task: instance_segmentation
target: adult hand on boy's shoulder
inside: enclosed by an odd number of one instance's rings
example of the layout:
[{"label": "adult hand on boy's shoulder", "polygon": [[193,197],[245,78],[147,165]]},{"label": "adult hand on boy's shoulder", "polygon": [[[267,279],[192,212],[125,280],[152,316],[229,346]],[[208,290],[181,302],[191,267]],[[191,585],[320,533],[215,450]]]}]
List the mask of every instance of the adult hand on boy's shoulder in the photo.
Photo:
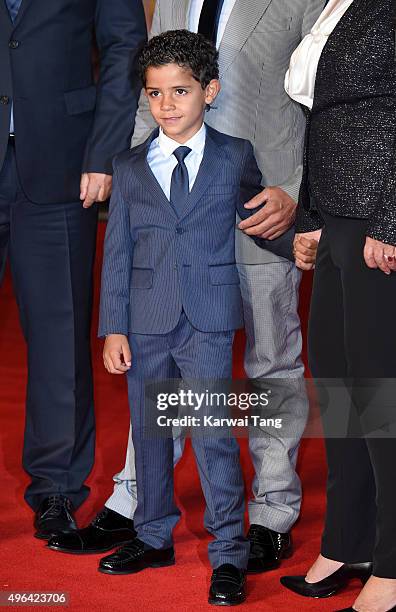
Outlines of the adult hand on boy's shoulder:
[{"label": "adult hand on boy's shoulder", "polygon": [[123,374],[129,370],[131,366],[131,361],[132,357],[128,339],[124,334],[111,334],[106,337],[103,353],[103,358],[105,367],[110,374]]},{"label": "adult hand on boy's shoulder", "polygon": [[261,210],[239,224],[239,228],[250,236],[257,236],[269,240],[273,240],[277,238],[287,231],[293,224],[295,219],[297,204],[288,193],[279,187],[268,187],[244,205],[246,209],[253,209],[263,204],[266,204]]},{"label": "adult hand on boy's shoulder", "polygon": [[83,173],[81,177],[80,188],[80,199],[83,200],[83,208],[89,208],[96,202],[104,202],[111,196],[112,180],[112,176],[107,174],[91,172],[89,173]]}]

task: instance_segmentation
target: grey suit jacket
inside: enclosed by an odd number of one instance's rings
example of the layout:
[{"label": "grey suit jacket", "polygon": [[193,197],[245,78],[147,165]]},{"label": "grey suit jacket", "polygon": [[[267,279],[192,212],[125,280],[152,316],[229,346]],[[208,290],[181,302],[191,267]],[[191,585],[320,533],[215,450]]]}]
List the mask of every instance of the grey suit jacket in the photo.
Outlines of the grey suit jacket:
[{"label": "grey suit jacket", "polygon": [[[297,201],[302,175],[302,161],[305,126],[305,118],[300,106],[289,98],[284,89],[284,79],[291,55],[302,39],[309,31],[325,5],[325,0],[236,0],[219,49],[220,75],[222,90],[205,120],[207,124],[224,133],[250,140],[253,145],[256,158],[263,176],[263,185],[279,185]],[[151,33],[151,37],[169,29],[188,28],[190,0],[157,0]],[[236,256],[238,262],[252,264],[280,261],[274,254],[259,248],[252,239],[238,231],[236,235]],[[142,93],[139,105],[133,139],[133,145],[143,142],[155,125],[151,116],[146,98]]]}]

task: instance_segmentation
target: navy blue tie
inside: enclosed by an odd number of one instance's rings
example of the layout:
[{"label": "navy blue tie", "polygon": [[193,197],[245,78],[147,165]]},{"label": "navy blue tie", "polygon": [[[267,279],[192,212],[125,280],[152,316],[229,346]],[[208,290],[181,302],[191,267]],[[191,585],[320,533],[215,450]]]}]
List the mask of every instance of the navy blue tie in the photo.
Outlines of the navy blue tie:
[{"label": "navy blue tie", "polygon": [[6,0],[6,4],[10,14],[11,20],[14,22],[18,14],[22,1],[23,0]]},{"label": "navy blue tie", "polygon": [[185,209],[186,202],[189,195],[189,177],[188,170],[185,163],[185,159],[191,151],[190,147],[180,146],[172,154],[177,158],[178,163],[173,172],[171,180],[170,200],[178,216],[181,217]]},{"label": "navy blue tie", "polygon": [[216,45],[218,27],[223,6],[225,0],[204,0],[203,6],[201,12],[198,28],[198,32],[214,43]]}]

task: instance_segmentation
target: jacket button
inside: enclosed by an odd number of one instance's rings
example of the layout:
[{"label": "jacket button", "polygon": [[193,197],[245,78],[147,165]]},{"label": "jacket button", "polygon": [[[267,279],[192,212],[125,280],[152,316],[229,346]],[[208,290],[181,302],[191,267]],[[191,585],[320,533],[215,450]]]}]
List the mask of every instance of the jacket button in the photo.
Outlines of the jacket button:
[{"label": "jacket button", "polygon": [[6,105],[9,104],[10,98],[9,100],[9,96],[4,95],[0,95],[0,104]]},{"label": "jacket button", "polygon": [[184,233],[184,229],[182,228],[178,228],[180,227],[176,228],[177,235],[178,234],[182,234]]},{"label": "jacket button", "polygon": [[20,41],[15,40],[11,40],[9,43],[9,48],[13,49],[17,49],[18,48],[20,43],[18,42]]}]

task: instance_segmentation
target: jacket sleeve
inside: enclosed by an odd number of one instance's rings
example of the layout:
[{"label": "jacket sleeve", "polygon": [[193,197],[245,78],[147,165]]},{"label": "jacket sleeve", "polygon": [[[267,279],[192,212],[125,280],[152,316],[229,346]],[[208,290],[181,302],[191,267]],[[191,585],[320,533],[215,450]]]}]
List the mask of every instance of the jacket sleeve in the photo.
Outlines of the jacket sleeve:
[{"label": "jacket sleeve", "polygon": [[146,40],[145,16],[141,0],[97,0],[96,6],[95,23],[96,38],[100,56],[100,70],[97,88],[97,102],[92,130],[87,144],[82,171],[112,174],[112,159],[114,155],[130,148],[131,135],[133,130],[138,97],[142,86],[137,71],[137,58],[139,50]]},{"label": "jacket sleeve", "polygon": [[[241,176],[240,193],[239,204],[237,208],[237,212],[241,219],[246,219],[260,210],[265,204],[254,209],[248,210],[243,205],[263,190],[262,180],[262,176],[255,158],[252,144],[248,141],[245,141],[245,145],[243,166]],[[258,237],[251,237],[258,246],[282,257],[293,260],[292,248],[294,233],[294,226],[276,240],[268,240]]]},{"label": "jacket sleeve", "polygon": [[129,327],[129,303],[130,279],[133,257],[133,251],[134,243],[131,235],[128,206],[121,194],[120,183],[115,160],[112,196],[110,201],[109,216],[106,232],[104,246],[99,316],[99,327],[98,336],[100,337],[115,333],[127,335]]},{"label": "jacket sleeve", "polygon": [[[396,246],[396,135],[393,145],[393,155],[392,160],[386,180],[383,189],[381,193],[379,202],[369,222],[367,235],[372,238],[391,245]],[[395,123],[395,133],[396,131],[396,121]]]},{"label": "jacket sleeve", "polygon": [[314,210],[306,210],[300,201],[297,208],[295,227],[295,231],[298,233],[302,233],[314,231],[320,229],[325,225],[322,218],[318,212]]},{"label": "jacket sleeve", "polygon": [[[140,96],[132,139],[132,148],[144,142],[155,128],[157,127],[157,124],[153,118],[150,110],[148,100],[143,90],[142,89]],[[149,38],[159,35],[162,31],[161,18],[161,1],[157,0],[153,17]]]}]

